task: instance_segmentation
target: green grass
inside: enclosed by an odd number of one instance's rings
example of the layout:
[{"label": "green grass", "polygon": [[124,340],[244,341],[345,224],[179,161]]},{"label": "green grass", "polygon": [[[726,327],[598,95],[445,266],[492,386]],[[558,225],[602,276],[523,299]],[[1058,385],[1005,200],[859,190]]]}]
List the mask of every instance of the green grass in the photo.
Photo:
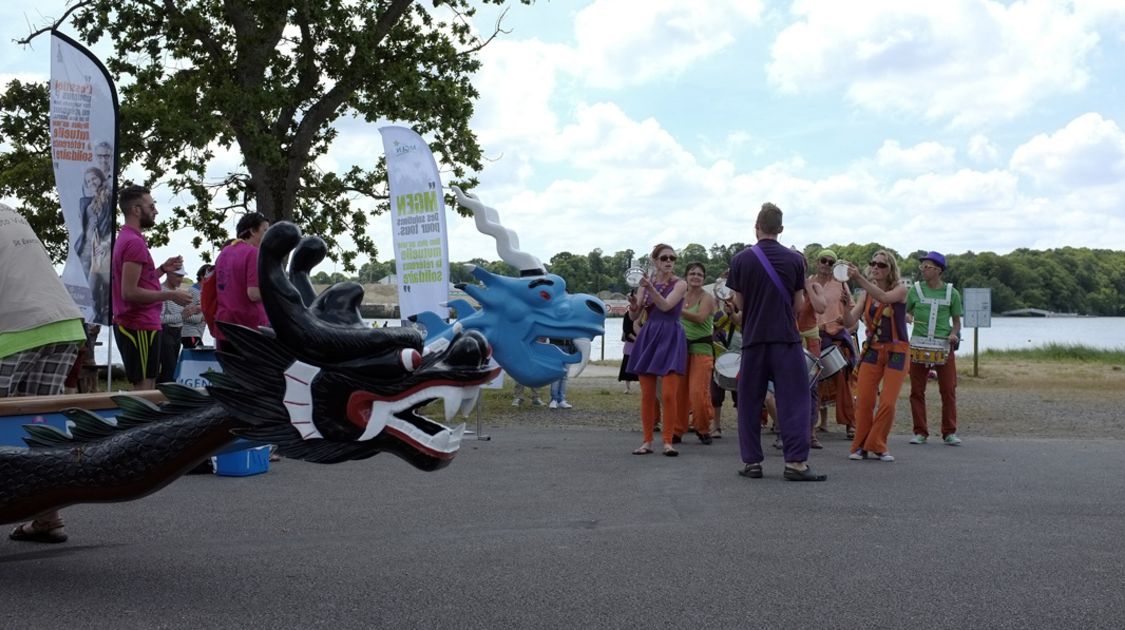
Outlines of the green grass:
[{"label": "green grass", "polygon": [[1050,343],[1045,346],[1026,349],[1000,350],[986,350],[982,353],[982,357],[989,358],[1025,360],[1036,361],[1051,361],[1096,363],[1114,365],[1125,364],[1125,350],[1115,349],[1104,349],[1078,344],[1066,344]]}]

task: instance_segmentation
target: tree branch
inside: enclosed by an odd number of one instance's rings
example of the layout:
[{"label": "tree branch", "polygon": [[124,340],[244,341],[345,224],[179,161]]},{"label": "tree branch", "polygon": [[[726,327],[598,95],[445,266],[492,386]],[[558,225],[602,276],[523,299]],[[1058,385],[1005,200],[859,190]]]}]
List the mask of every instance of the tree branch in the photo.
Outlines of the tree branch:
[{"label": "tree branch", "polygon": [[[163,0],[163,7],[166,11],[178,17],[185,25],[185,31],[189,31],[193,32],[199,42],[208,52],[211,55],[213,63],[219,63],[223,60],[224,56],[221,46],[211,37],[211,33],[198,25],[196,20],[189,19],[187,15],[180,11],[175,0]],[[155,9],[160,7],[154,2],[142,2]]]},{"label": "tree branch", "polygon": [[[296,62],[299,69],[298,82],[294,90],[294,94],[311,94],[318,80],[315,61],[315,44],[311,26],[309,22],[308,6],[307,2],[302,2],[295,12],[295,21],[301,33],[301,40],[298,47],[299,55]],[[298,102],[295,98],[292,102],[283,106],[274,125],[274,136],[280,138],[284,136],[285,131],[291,127],[298,107]]]},{"label": "tree branch", "polygon": [[[309,150],[318,130],[339,108],[354,90],[354,84],[358,79],[358,73],[353,73],[337,82],[327,93],[308,110],[301,122],[288,149],[289,166],[285,181],[285,190],[296,190],[300,175],[309,160]],[[373,39],[370,44],[377,44],[383,40],[414,0],[394,0],[372,28]],[[347,67],[358,67],[357,56],[369,54],[369,49],[357,45]]]},{"label": "tree branch", "polygon": [[[248,13],[248,8],[245,3],[234,0],[223,0],[223,13],[233,26],[236,34],[235,42],[245,45],[240,49],[236,43],[236,51],[240,53],[234,62],[243,86],[254,87],[261,84],[270,53],[274,51],[283,33],[286,22],[284,19],[260,19],[261,28],[255,28],[255,21]],[[275,9],[285,6],[281,3],[272,3],[266,2],[259,6]]]},{"label": "tree branch", "polygon": [[[506,6],[496,21],[492,34],[486,39],[482,41],[479,37],[476,37],[478,43],[477,45],[458,53],[458,56],[463,56],[470,55],[479,51],[493,41],[498,34],[508,34],[512,31],[502,29],[501,24],[509,9],[510,8]],[[462,23],[467,23],[462,14],[451,5],[450,8]]]},{"label": "tree branch", "polygon": [[93,0],[83,0],[76,3],[67,9],[65,13],[48,27],[44,27],[29,34],[26,38],[14,40],[15,43],[23,45],[29,45],[34,38],[43,33],[54,31],[63,23],[67,20],[71,13],[90,4]]}]

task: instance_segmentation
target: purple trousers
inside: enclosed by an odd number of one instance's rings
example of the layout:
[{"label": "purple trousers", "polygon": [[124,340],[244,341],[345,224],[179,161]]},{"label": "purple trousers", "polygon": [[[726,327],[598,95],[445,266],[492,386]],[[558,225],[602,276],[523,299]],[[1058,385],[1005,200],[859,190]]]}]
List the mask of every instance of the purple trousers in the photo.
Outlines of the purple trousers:
[{"label": "purple trousers", "polygon": [[767,390],[767,382],[773,380],[778,414],[777,423],[783,446],[785,462],[797,462],[808,460],[810,437],[809,423],[810,413],[810,401],[809,384],[802,343],[759,343],[743,349],[737,388],[740,403],[737,409],[741,458],[744,463],[761,463],[764,458],[761,442],[761,425],[760,416]]}]

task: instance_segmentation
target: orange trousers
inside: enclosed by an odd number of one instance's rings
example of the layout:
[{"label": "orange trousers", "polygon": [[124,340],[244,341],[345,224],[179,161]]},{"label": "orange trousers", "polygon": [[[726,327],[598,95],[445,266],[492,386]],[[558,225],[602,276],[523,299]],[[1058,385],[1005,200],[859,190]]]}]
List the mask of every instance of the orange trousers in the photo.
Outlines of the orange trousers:
[{"label": "orange trousers", "polygon": [[683,377],[673,372],[661,377],[663,381],[660,389],[660,401],[657,400],[657,376],[650,374],[639,374],[639,380],[641,391],[641,416],[643,431],[643,441],[650,444],[653,440],[654,428],[657,418],[661,416],[661,406],[664,412],[661,420],[662,442],[667,445],[671,445],[674,431],[681,421],[678,417],[678,394]]},{"label": "orange trousers", "polygon": [[887,441],[894,421],[897,399],[908,371],[908,351],[892,351],[892,344],[873,342],[867,350],[862,353],[858,378],[858,395],[856,403],[856,434],[851,446],[851,451],[862,450],[873,453],[887,453]]},{"label": "orange trousers", "polygon": [[714,355],[688,354],[687,378],[681,378],[679,391],[677,397],[680,424],[675,428],[674,435],[683,436],[688,432],[688,415],[690,410],[693,425],[698,434],[710,434],[713,412],[710,396],[710,383],[713,375],[714,365]]}]

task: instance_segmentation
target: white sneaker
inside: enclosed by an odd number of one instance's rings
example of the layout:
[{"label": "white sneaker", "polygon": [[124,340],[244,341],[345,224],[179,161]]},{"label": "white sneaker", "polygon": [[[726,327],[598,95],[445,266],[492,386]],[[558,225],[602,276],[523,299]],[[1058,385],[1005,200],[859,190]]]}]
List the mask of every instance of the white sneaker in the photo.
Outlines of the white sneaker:
[{"label": "white sneaker", "polygon": [[535,398],[531,403],[535,406],[543,406],[543,401],[539,398]]},{"label": "white sneaker", "polygon": [[550,410],[551,409],[557,409],[559,405],[558,404],[555,400],[551,400],[548,406]]},{"label": "white sneaker", "polygon": [[880,461],[887,462],[894,462],[895,460],[894,456],[886,452],[883,453],[879,454],[878,453],[877,457]]},{"label": "white sneaker", "polygon": [[944,443],[951,446],[957,446],[961,444],[962,440],[955,434],[951,434],[943,438]]},{"label": "white sneaker", "polygon": [[558,403],[558,408],[563,409],[569,409],[573,408],[573,405],[572,405],[565,400],[562,401]]},{"label": "white sneaker", "polygon": [[915,434],[908,444],[921,445],[927,443],[927,436],[919,434]]},{"label": "white sneaker", "polygon": [[511,405],[514,407],[518,407],[522,404],[522,399],[517,397],[513,399]]}]

